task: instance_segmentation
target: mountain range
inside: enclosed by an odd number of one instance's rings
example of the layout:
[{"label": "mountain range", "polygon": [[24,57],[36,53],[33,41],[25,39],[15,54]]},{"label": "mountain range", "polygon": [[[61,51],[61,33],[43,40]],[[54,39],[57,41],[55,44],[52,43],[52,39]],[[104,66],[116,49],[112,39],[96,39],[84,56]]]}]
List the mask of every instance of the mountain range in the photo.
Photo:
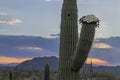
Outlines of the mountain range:
[{"label": "mountain range", "polygon": [[[52,57],[38,57],[31,59],[33,60],[28,60],[20,64],[15,67],[16,69],[27,70],[35,70],[44,71],[46,63],[47,64],[49,64],[50,70],[51,71],[57,71],[58,69],[58,58],[54,56],[50,56]],[[93,64],[91,69],[91,65],[92,64],[85,64],[81,70],[81,71],[85,71],[87,73],[91,71],[89,70],[93,69],[93,72],[104,72],[111,73],[117,76],[117,77],[120,77],[119,74],[120,76],[120,72],[119,69],[120,71],[120,66],[105,66],[95,65]]]},{"label": "mountain range", "polygon": [[50,70],[57,70],[58,66],[58,58],[54,56],[50,56],[52,57],[36,57],[31,60],[29,60],[25,61],[15,67],[18,69],[27,70],[37,70],[41,71],[44,70],[46,64],[49,64],[50,68]]},{"label": "mountain range", "polygon": [[[49,64],[50,70],[51,71],[57,71],[58,69],[58,58],[54,56],[50,56],[52,57],[36,57],[31,60],[28,60],[21,63],[17,65],[18,64],[14,64],[14,66],[10,66],[11,65],[13,64],[9,64],[9,66],[8,65],[2,65],[1,63],[0,68],[0,70],[10,69],[14,69],[27,70],[35,70],[44,71],[46,63],[47,64]],[[120,72],[119,69],[120,71],[120,66],[105,66],[95,65],[93,64],[91,69],[91,64],[85,64],[81,70],[81,72],[85,71],[83,72],[86,73],[90,72],[90,71],[92,68],[94,72],[104,72],[111,73],[117,76],[117,77],[120,77],[119,74],[120,76]]]}]

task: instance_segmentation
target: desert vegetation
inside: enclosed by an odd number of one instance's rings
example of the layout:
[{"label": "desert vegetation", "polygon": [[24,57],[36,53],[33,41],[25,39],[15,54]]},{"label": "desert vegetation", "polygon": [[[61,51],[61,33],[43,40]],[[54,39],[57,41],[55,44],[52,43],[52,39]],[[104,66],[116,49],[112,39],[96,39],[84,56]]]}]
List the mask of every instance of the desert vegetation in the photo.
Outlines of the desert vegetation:
[{"label": "desert vegetation", "polygon": [[[11,75],[12,79],[13,80],[45,80],[46,79],[47,80],[48,78],[45,78],[45,74],[44,73],[46,72],[42,71],[33,71],[19,70],[15,71],[17,70],[13,70],[12,73],[12,77]],[[120,79],[119,79],[114,75],[112,73],[102,72],[97,72],[93,73],[92,78],[92,79],[91,78],[89,75],[90,75],[89,71],[85,71],[87,72],[80,72],[80,75],[79,73],[80,79],[79,80],[116,80],[120,80]],[[6,70],[4,71],[0,71],[0,80],[11,80],[10,77],[10,71]],[[49,80],[58,80],[57,77],[57,71],[50,71],[49,73]]]}]

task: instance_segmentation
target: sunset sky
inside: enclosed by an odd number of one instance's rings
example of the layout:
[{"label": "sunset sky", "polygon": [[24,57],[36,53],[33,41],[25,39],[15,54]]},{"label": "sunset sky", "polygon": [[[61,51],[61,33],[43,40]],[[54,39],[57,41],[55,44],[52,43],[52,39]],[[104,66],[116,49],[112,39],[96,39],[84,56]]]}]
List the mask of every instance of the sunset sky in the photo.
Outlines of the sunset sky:
[{"label": "sunset sky", "polygon": [[[0,56],[0,64],[5,64],[16,63],[20,63],[27,60],[31,60],[33,58],[20,58],[8,57]],[[86,63],[90,64],[92,60],[92,62],[93,64],[104,65],[110,66],[110,64],[106,61],[100,59],[94,58],[88,58],[86,61]]]},{"label": "sunset sky", "polygon": [[31,60],[33,58],[20,58],[10,57],[0,56],[0,64],[5,64],[16,63],[20,63],[27,60]]},{"label": "sunset sky", "polygon": [[[62,0],[0,0],[0,35],[17,35],[36,36],[49,38],[53,37],[50,35],[59,34],[60,32],[60,20],[61,14]],[[113,36],[120,36],[120,13],[120,0],[77,0],[78,2],[78,19],[85,15],[92,14],[96,15],[100,20],[100,28],[97,28],[96,31],[96,38],[107,38]],[[6,63],[4,64],[11,63],[19,63],[26,60],[31,59],[31,57],[23,58],[19,58],[7,56],[0,56],[0,63]],[[102,48],[111,48],[113,47],[109,45],[104,43],[96,43],[98,44],[94,44],[93,47]],[[17,47],[22,50],[28,49],[30,50],[32,49],[42,51],[42,48],[36,47],[33,48],[29,46],[30,47],[23,46],[25,47]],[[109,64],[105,61],[101,59],[99,59],[93,58],[93,61],[108,65]],[[79,32],[81,27],[81,26],[79,23]],[[88,61],[89,63],[89,58]],[[0,54],[2,54],[1,52]]]}]

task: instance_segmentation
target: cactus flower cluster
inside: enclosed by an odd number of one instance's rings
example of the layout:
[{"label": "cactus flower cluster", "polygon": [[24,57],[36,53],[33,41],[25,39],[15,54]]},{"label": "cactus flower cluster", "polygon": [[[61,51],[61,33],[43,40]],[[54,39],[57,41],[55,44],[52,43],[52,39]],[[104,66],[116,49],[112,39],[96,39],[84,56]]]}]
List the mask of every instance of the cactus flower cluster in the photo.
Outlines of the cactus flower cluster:
[{"label": "cactus flower cluster", "polygon": [[86,16],[82,16],[84,17],[80,18],[79,22],[82,23],[90,23],[95,22],[99,23],[99,19],[94,15],[88,15]]}]

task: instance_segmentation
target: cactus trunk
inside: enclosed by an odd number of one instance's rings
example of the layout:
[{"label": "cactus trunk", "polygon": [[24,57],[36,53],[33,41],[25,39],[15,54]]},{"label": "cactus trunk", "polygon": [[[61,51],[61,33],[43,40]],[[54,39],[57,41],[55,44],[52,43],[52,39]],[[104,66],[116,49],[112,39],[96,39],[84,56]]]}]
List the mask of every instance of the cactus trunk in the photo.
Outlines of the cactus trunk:
[{"label": "cactus trunk", "polygon": [[13,80],[13,79],[12,76],[13,78],[12,74],[13,76],[12,71],[10,71],[9,74],[9,80]]},{"label": "cactus trunk", "polygon": [[72,57],[74,54],[76,47],[76,46],[78,39],[78,30],[77,15],[77,4],[76,0],[64,0],[63,3],[62,9],[61,20],[61,24],[60,29],[61,27],[60,38],[60,45],[59,60],[59,64],[58,75],[58,79],[61,80],[79,80],[79,72],[73,72],[71,71],[71,67],[70,67],[71,65]]},{"label": "cactus trunk", "polygon": [[74,58],[72,62],[72,70],[76,71],[80,71],[79,70],[83,65],[88,56],[88,54],[90,50],[94,37],[95,33],[95,25],[97,24],[93,24],[89,23],[91,24],[85,23],[83,23],[81,31],[80,38],[78,42],[77,47],[76,49]]},{"label": "cactus trunk", "polygon": [[49,76],[50,78],[49,73],[49,64],[46,64],[45,67],[44,76],[44,80],[50,80],[50,79]]}]

